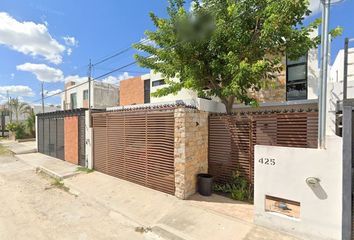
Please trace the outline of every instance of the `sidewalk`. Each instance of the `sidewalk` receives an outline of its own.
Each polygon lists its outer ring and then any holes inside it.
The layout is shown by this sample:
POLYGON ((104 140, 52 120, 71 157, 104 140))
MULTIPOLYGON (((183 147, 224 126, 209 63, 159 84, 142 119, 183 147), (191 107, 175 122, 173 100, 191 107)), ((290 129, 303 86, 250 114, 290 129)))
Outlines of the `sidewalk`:
POLYGON ((270 230, 253 224, 251 211, 254 206, 230 200, 217 195, 207 198, 197 195, 193 196, 190 200, 180 200, 173 196, 97 172, 86 174, 77 174, 77 166, 39 153, 31 153, 29 154, 21 154, 15 156, 21 161, 36 168, 44 169, 60 177, 68 188, 82 199, 86 199, 93 202, 110 210, 113 215, 118 214, 126 218, 127 220, 146 227, 163 239, 178 240, 210 240, 221 239, 244 240, 295 240, 295 238, 282 233, 270 230))
POLYGON ((35 141, 22 142, 20 143, 16 141, 6 140, 2 140, 0 143, 2 145, 8 149, 13 153, 16 154, 20 154, 35 153, 37 152, 36 143, 35 141))
POLYGON ((79 173, 77 170, 78 166, 61 160, 56 158, 51 157, 40 153, 30 153, 28 154, 18 154, 14 156, 20 160, 21 160, 27 164, 32 166, 36 169, 44 172, 48 175, 59 180, 62 180, 66 178, 71 177, 79 173))
POLYGON ((140 224, 152 228, 153 231, 161 234, 168 239, 202 240, 228 239, 239 240, 256 240, 260 239, 279 240, 292 240, 297 239, 287 235, 257 226, 250 222, 248 217, 244 221, 216 211, 204 206, 205 203, 199 204, 194 200, 180 200, 172 196, 156 191, 119 179, 96 172, 88 174, 81 174, 64 181, 65 185, 76 191, 79 195, 94 199, 96 201, 140 224))

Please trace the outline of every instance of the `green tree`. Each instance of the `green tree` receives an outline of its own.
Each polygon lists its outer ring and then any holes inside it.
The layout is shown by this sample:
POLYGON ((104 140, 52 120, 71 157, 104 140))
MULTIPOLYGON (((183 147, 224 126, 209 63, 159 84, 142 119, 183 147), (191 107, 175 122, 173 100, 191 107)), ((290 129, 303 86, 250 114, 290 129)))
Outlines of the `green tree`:
MULTIPOLYGON (((9 109, 11 113, 11 115, 14 114, 16 119, 16 122, 18 122, 20 113, 21 114, 30 114, 31 108, 28 104, 24 102, 20 102, 18 98, 14 98, 9 101, 9 109)), ((12 122, 12 118, 11 116, 11 120, 12 122)))
MULTIPOLYGON (((256 100, 250 97, 249 91, 259 91, 267 82, 276 78, 276 74, 282 70, 281 60, 285 55, 285 51, 289 58, 295 59, 306 53, 309 49, 317 47, 320 37, 310 39, 310 33, 318 28, 321 20, 316 20, 304 27, 303 19, 312 12, 308 9, 309 0, 203 0, 201 4, 198 0, 193 1, 193 7, 191 11, 187 10, 184 0, 169 0, 168 12, 169 18, 161 18, 152 13, 150 15, 153 22, 156 27, 156 31, 146 31, 145 34, 150 41, 144 41, 134 45, 135 48, 149 54, 139 54, 135 56, 140 65, 162 73, 167 80, 168 85, 154 93, 155 96, 162 96, 177 92, 183 88, 187 88, 197 91, 199 95, 209 97, 214 96, 219 97, 226 107, 229 114, 235 101, 250 104, 257 104, 256 100), (173 77, 181 78, 180 82, 171 81, 173 77)), ((339 28, 331 34, 340 33, 339 28)))

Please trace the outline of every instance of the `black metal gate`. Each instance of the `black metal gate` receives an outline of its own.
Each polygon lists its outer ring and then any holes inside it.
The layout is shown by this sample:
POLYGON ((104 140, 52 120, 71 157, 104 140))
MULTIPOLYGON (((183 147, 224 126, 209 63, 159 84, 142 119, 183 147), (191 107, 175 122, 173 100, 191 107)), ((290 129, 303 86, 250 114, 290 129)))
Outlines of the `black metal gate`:
POLYGON ((64 121, 65 117, 74 116, 78 116, 78 153, 79 165, 84 166, 86 165, 85 142, 85 109, 74 109, 76 110, 64 111, 59 111, 46 113, 37 115, 38 143, 38 152, 60 159, 65 161, 65 144, 64 121))
POLYGON ((57 158, 64 160, 64 129, 63 118, 57 118, 41 116, 42 117, 38 117, 38 121, 37 125, 38 131, 38 152, 57 158))

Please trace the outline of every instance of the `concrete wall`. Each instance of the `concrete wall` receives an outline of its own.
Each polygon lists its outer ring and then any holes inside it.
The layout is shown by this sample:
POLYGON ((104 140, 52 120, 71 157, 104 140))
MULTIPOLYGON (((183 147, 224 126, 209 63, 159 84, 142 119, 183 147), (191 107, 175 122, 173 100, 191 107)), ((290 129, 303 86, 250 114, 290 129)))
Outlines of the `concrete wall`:
POLYGON ((69 162, 78 165, 78 116, 70 116, 64 118, 64 143, 65 155, 64 153, 65 158, 64 159, 69 162))
POLYGON ((319 94, 318 87, 319 89, 320 76, 320 72, 318 60, 318 49, 310 49, 308 53, 308 65, 307 70, 308 84, 307 88, 308 94, 308 99, 318 99, 319 94))
POLYGON ((254 201, 255 209, 255 223, 261 225, 279 230, 283 230, 306 239, 341 239, 342 185, 342 139, 335 136, 327 137, 327 150, 281 147, 255 145, 255 197, 254 201), (286 199, 294 201, 300 202, 300 218, 296 219, 279 214, 265 211, 265 195, 286 199), (320 179, 320 183, 311 188, 306 182, 307 177, 314 177, 320 179), (275 165, 268 165, 258 162, 262 158, 267 158, 274 159, 275 165))
POLYGON ((85 152, 86 167, 90 169, 93 169, 93 128, 90 127, 90 121, 91 115, 90 117, 90 112, 87 110, 85 113, 85 152))
POLYGON ((140 76, 139 77, 129 78, 131 79, 122 80, 120 83, 120 104, 121 106, 137 104, 143 104, 144 102, 144 82, 140 76))
POLYGON ((208 113, 199 111, 194 109, 182 108, 177 108, 175 111, 175 141, 174 145, 175 167, 175 196, 182 199, 185 199, 194 194, 197 190, 197 174, 202 173, 208 173, 208 113))
MULTIPOLYGON (((94 108, 102 108, 114 106, 119 106, 119 86, 113 84, 105 83, 95 81, 91 81, 91 89, 92 93, 90 97, 91 99, 91 106, 94 108)), ((86 100, 86 105, 83 96, 83 92, 89 89, 89 82, 78 86, 77 85, 82 83, 77 83, 74 85, 67 85, 67 91, 61 95, 61 100, 62 110, 66 110, 71 109, 71 101, 70 96, 72 93, 76 93, 77 99, 77 108, 84 108, 88 106, 86 100)))
MULTIPOLYGON (((111 106, 118 106, 119 104, 119 87, 115 85, 106 83, 97 82, 93 82, 93 103, 92 107, 102 109, 111 106)), ((85 101, 83 101, 83 107, 86 106, 84 105, 85 101)))

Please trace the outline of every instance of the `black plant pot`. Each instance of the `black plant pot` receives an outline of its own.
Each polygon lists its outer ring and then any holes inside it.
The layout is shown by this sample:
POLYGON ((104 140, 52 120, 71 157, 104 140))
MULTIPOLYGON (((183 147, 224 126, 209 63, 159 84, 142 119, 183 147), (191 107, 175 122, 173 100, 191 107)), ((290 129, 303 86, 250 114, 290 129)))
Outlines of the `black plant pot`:
POLYGON ((213 175, 207 174, 202 173, 204 174, 199 174, 197 175, 198 189, 199 194, 203 195, 204 196, 211 196, 212 192, 213 175))

